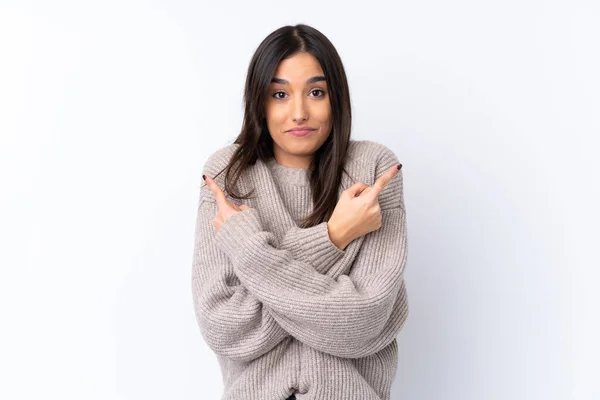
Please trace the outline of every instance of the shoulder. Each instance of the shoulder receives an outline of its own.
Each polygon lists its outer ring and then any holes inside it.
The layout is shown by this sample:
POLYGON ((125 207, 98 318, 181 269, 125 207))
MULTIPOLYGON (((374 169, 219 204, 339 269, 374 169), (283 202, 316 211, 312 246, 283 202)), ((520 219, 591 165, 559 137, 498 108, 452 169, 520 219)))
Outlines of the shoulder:
POLYGON ((401 163, 395 152, 385 145, 380 143, 368 140, 350 140, 347 156, 348 162, 353 163, 358 163, 366 165, 370 165, 373 170, 375 180, 395 164, 401 163))
POLYGON ((235 151, 240 145, 234 143, 221 148, 210 154, 205 163, 203 167, 202 173, 208 175, 212 177, 222 171, 228 164, 235 151))
MULTIPOLYGON (((207 175, 213 179, 219 187, 224 188, 225 180, 225 169, 229 163, 235 151, 240 145, 234 143, 220 148, 209 155, 202 168, 202 175, 207 175)), ((202 179, 200 194, 201 200, 212 202, 216 201, 209 187, 205 183, 202 179)))
POLYGON ((383 144, 368 140, 350 140, 349 144, 347 157, 349 161, 367 161, 379 165, 384 168, 388 163, 390 168, 395 163, 399 163, 399 160, 395 153, 390 148, 383 144))

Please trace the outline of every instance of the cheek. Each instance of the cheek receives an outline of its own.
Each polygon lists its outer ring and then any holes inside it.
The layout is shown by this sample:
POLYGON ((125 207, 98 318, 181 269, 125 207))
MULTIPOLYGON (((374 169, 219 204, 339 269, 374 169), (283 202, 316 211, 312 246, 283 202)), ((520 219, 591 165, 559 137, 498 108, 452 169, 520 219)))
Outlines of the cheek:
POLYGON ((327 109, 321 109, 318 114, 316 114, 318 120, 323 124, 329 124, 333 121, 331 121, 332 118, 331 113, 329 108, 325 108, 327 109))
POLYGON ((318 104, 320 105, 315 105, 311 111, 311 114, 313 118, 323 123, 327 123, 330 120, 331 116, 331 112, 330 105, 328 104, 318 104))
POLYGON ((285 110, 284 110, 280 107, 268 107, 266 111, 266 118, 268 123, 271 124, 280 124, 285 122, 286 114, 285 110))

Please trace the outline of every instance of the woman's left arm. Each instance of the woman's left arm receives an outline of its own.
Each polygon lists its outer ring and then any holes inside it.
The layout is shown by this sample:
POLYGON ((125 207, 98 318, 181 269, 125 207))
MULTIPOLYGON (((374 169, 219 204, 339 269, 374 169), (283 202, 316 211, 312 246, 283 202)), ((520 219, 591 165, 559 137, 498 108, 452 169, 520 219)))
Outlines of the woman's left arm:
MULTIPOLYGON (((375 353, 391 343, 403 325, 408 315, 408 306, 403 275, 407 257, 406 215, 402 197, 402 174, 398 173, 394 180, 379 196, 385 200, 381 212, 382 219, 381 228, 367 234, 349 273, 334 278, 318 271, 307 261, 294 255, 289 249, 274 247, 275 239, 272 233, 263 229, 257 209, 249 208, 235 214, 225 221, 215 235, 215 242, 232 262, 235 273, 242 284, 260 300, 280 326, 299 340, 320 351, 347 358, 356 358, 375 353)), ((379 176, 398 161, 389 150, 376 169, 379 176)))

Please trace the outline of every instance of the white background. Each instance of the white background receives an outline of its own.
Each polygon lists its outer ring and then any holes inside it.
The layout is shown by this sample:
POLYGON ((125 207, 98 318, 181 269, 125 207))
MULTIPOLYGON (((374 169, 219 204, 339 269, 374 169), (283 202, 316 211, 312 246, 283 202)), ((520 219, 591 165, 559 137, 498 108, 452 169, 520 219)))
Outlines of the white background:
POLYGON ((476 1, 326 2, 232 2, 107 0, 101 1, 0 1, 0 399, 218 399, 223 389, 217 360, 202 340, 193 313, 190 278, 194 228, 202 167, 208 155, 233 141, 241 127, 243 83, 251 55, 265 35, 285 24, 307 23, 324 32, 339 50, 349 79, 354 113, 353 138, 377 141, 389 146, 402 160, 409 235, 409 257, 406 275, 411 310, 409 320, 399 335, 399 364, 392 400, 600 399, 599 220, 600 50, 600 4, 596 1, 476 1))

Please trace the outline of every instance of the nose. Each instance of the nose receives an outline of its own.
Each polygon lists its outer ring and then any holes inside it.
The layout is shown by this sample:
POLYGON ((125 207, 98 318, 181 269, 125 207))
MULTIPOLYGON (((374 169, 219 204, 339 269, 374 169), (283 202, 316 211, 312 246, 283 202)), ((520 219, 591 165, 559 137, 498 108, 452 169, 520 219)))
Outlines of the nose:
POLYGON ((308 113, 306 109, 306 106, 304 102, 303 95, 302 98, 294 101, 292 103, 292 120, 296 123, 300 123, 306 121, 308 117, 308 113))

